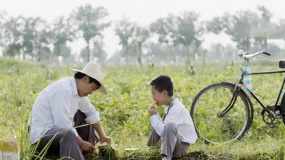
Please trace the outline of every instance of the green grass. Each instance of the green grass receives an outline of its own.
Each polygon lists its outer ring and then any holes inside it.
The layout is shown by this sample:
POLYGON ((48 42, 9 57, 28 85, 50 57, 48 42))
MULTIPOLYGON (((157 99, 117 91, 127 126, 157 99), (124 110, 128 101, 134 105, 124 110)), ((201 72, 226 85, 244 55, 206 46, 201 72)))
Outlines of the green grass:
MULTIPOLYGON (((240 72, 239 67, 241 63, 223 62, 225 63, 213 63, 204 65, 198 64, 193 65, 196 70, 196 74, 193 74, 193 70, 185 68, 185 66, 177 66, 157 67, 145 66, 141 68, 136 66, 128 67, 104 67, 107 71, 106 84, 109 94, 105 95, 96 94, 95 96, 88 96, 91 102, 96 108, 100 112, 103 126, 107 135, 112 138, 112 146, 117 149, 119 159, 160 159, 159 150, 151 150, 145 145, 151 130, 147 108, 152 102, 151 92, 148 82, 155 77, 161 74, 166 74, 170 76, 174 83, 174 96, 180 98, 189 111, 194 98, 201 89, 213 83, 224 81, 236 82, 239 78, 240 72), (125 148, 138 148, 138 151, 130 153, 125 152, 125 148)), ((26 125, 34 100, 41 90, 49 84, 59 79, 72 75, 69 67, 57 68, 51 68, 37 63, 27 62, 21 62, 5 58, 0 58, 0 135, 4 137, 15 137, 20 145, 21 155, 21 159, 30 159, 34 152, 30 149, 29 137, 26 133, 26 125)), ((246 136, 240 140, 229 144, 211 145, 205 144, 202 139, 190 147, 189 154, 182 159, 216 159, 284 159, 285 129, 281 120, 277 120, 278 123, 276 128, 271 129, 263 122, 260 115, 261 107, 252 99, 254 107, 254 120, 251 128, 246 136)), ((270 104, 274 103, 283 79, 284 74, 253 76, 253 86, 255 94, 266 104, 270 104)), ((278 70, 278 61, 269 63, 261 62, 255 62, 251 64, 251 71, 270 70, 278 70)), ((87 159, 100 159, 100 157, 93 155, 88 155, 87 159)), ((161 115, 164 109, 159 107, 159 111, 161 115)))

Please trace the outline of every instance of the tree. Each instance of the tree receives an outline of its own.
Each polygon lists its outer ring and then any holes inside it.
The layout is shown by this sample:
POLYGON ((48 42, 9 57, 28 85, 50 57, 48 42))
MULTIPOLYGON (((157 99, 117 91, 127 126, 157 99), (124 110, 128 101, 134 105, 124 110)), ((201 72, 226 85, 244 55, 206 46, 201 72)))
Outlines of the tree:
POLYGON ((197 49, 201 44, 201 40, 199 40, 199 37, 203 34, 204 30, 202 27, 197 27, 199 26, 195 25, 195 22, 197 22, 199 16, 196 13, 192 12, 185 12, 178 17, 177 18, 177 23, 178 27, 177 32, 175 35, 175 43, 177 44, 181 44, 187 48, 187 64, 190 65, 190 48, 192 44, 197 49))
POLYGON ((22 44, 23 55, 23 59, 25 59, 25 55, 28 55, 33 59, 34 56, 36 56, 36 53, 34 53, 35 43, 36 45, 39 32, 38 34, 38 26, 41 22, 41 20, 39 17, 35 18, 30 17, 28 18, 23 18, 24 24, 24 28, 22 34, 23 39, 22 44))
POLYGON ((66 42, 71 41, 72 41, 75 36, 75 32, 73 29, 71 24, 70 23, 70 19, 66 19, 62 16, 60 17, 54 21, 52 32, 52 36, 53 42, 54 47, 53 52, 56 57, 57 61, 58 61, 59 56, 61 55, 62 47, 66 45, 66 42))
POLYGON ((142 46, 149 37, 149 32, 146 28, 138 27, 136 25, 135 29, 134 38, 133 36, 133 41, 131 42, 134 47, 135 51, 137 54, 137 60, 138 64, 142 65, 142 46))
POLYGON ((4 26, 5 16, 5 12, 0 12, 0 46, 3 46, 3 41, 4 43, 3 39, 4 31, 4 26))
POLYGON ((81 59, 82 58, 84 63, 87 62, 88 62, 87 55, 88 55, 87 50, 87 48, 83 48, 82 50, 81 48, 80 55, 81 59))
POLYGON ((5 46, 4 51, 4 55, 9 55, 7 56, 15 57, 16 55, 20 55, 20 51, 22 47, 22 34, 24 26, 24 24, 22 16, 17 16, 19 17, 10 17, 3 25, 3 31, 4 29, 3 36, 3 45, 5 46))
POLYGON ((119 44, 122 45, 122 51, 126 59, 126 64, 129 65, 129 56, 128 54, 131 43, 131 38, 133 38, 135 33, 136 24, 131 22, 126 18, 125 17, 117 23, 115 30, 115 34, 119 36, 120 41, 119 44))
POLYGON ((205 60, 214 61, 222 61, 220 60, 229 61, 237 61, 241 59, 237 56, 238 49, 230 44, 224 45, 220 43, 213 43, 210 48, 208 52, 208 54, 205 60))
POLYGON ((273 16, 271 12, 270 12, 263 6, 258 6, 257 8, 260 13, 261 13, 261 18, 260 16, 258 24, 255 24, 254 28, 255 32, 256 30, 260 31, 258 32, 254 35, 253 36, 255 41, 255 45, 259 45, 258 48, 262 49, 267 50, 267 41, 269 37, 270 37, 273 30, 275 30, 276 27, 274 26, 277 26, 270 21, 272 17, 273 16))
POLYGON ((219 34, 220 32, 224 32, 230 36, 233 41, 237 43, 237 48, 245 50, 249 50, 251 45, 250 37, 252 29, 252 26, 254 26, 254 24, 258 24, 258 16, 257 14, 250 11, 240 11, 235 14, 231 15, 227 13, 226 13, 221 17, 216 17, 211 21, 207 22, 207 30, 216 34, 219 34))
POLYGON ((108 59, 109 65, 120 65, 122 61, 122 57, 120 55, 120 51, 117 51, 108 59))
MULTIPOLYGON (((184 45, 187 49, 187 64, 190 64, 190 47, 192 44, 196 47, 200 47, 201 41, 197 38, 202 35, 203 31, 203 27, 197 27, 195 23, 197 22, 199 15, 193 12, 184 12, 179 16, 175 16, 171 14, 169 15, 165 18, 161 18, 151 24, 150 28, 152 32, 156 33, 158 36, 158 41, 174 47, 179 44, 184 45)), ((174 62, 175 64, 176 59, 176 55, 174 51, 171 52, 173 52, 174 62)))
POLYGON ((96 57, 97 58, 97 62, 103 64, 105 61, 107 57, 107 53, 106 52, 103 48, 104 44, 103 45, 102 41, 98 40, 96 41, 94 41, 93 44, 94 48, 92 52, 93 57, 96 57))
POLYGON ((45 59, 50 58, 52 53, 51 52, 50 48, 48 46, 51 42, 52 44, 53 37, 53 33, 51 28, 47 23, 46 21, 42 20, 40 24, 39 29, 37 36, 37 40, 35 44, 36 47, 35 47, 37 54, 37 61, 40 62, 41 62, 42 59, 45 59))
POLYGON ((281 39, 285 40, 285 19, 280 19, 278 23, 276 25, 274 29, 272 29, 272 31, 269 37, 271 39, 281 39))
POLYGON ((106 9, 102 7, 98 7, 94 9, 90 4, 87 4, 87 5, 79 7, 73 14, 72 18, 73 17, 78 27, 78 29, 81 33, 82 34, 81 36, 83 37, 87 44, 87 60, 89 63, 90 59, 90 41, 98 36, 102 38, 103 37, 102 32, 105 28, 109 27, 111 23, 109 22, 104 23, 100 21, 108 15, 108 13, 106 9))
POLYGON ((151 42, 153 43, 148 44, 148 47, 147 54, 144 55, 144 59, 147 59, 145 60, 153 65, 163 65, 170 64, 170 63, 173 58, 171 52, 174 52, 169 48, 173 48, 173 46, 171 46, 167 45, 167 46, 160 43, 155 43, 151 42))
MULTIPOLYGON (((177 17, 171 14, 170 14, 165 18, 160 18, 158 19, 150 25, 150 31, 158 35, 158 42, 162 44, 165 44, 171 46, 176 46, 177 44, 177 37, 176 35, 178 27, 177 23, 177 17)), ((172 52, 174 64, 176 61, 176 54, 173 52, 172 52)))
POLYGON ((216 17, 211 21, 207 23, 207 30, 216 34, 220 33, 222 31, 229 35, 233 41, 237 43, 237 48, 245 50, 250 51, 250 49, 259 50, 264 49, 262 50, 267 50, 267 45, 268 47, 267 40, 270 39, 280 39, 280 34, 284 36, 284 29, 276 24, 271 22, 272 14, 270 11, 263 6, 257 6, 257 13, 252 12, 248 10, 249 11, 241 11, 236 14, 231 15, 226 13, 221 17, 216 17))
POLYGON ((278 25, 277 25, 279 29, 276 34, 276 35, 272 35, 273 38, 275 36, 276 38, 283 39, 285 42, 285 19, 283 19, 279 21, 278 25))
POLYGON ((69 62, 73 62, 74 61, 73 57, 74 58, 71 54, 71 48, 65 45, 64 44, 61 48, 61 56, 63 57, 63 61, 67 64, 69 62))
POLYGON ((178 28, 176 22, 175 24, 176 18, 174 15, 170 14, 165 18, 160 18, 158 19, 150 25, 150 28, 151 32, 156 33, 158 36, 158 40, 160 43, 164 43, 170 45, 176 45, 175 42, 175 31, 178 28))

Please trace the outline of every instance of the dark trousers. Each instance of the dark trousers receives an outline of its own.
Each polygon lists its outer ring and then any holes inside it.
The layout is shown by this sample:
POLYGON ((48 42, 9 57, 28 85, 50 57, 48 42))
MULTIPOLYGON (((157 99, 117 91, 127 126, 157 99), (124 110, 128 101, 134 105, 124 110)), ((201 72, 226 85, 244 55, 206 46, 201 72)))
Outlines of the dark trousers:
MULTIPOLYGON (((98 141, 99 143, 99 138, 96 136, 95 131, 92 125, 87 125, 89 126, 80 127, 76 128, 78 135, 80 135, 81 138, 85 141, 89 142, 93 145, 95 145, 98 141)), ((87 124, 85 120, 86 118, 85 114, 78 110, 75 115, 74 118, 74 122, 75 122, 74 126, 79 126, 87 124)))
MULTIPOLYGON (((69 159, 80 160, 84 160, 84 157, 80 148, 76 140, 76 136, 72 130, 67 130, 59 128, 53 128, 49 130, 45 133, 45 134, 41 139, 37 148, 38 151, 40 151, 49 143, 51 144, 50 145, 48 149, 48 153, 55 154, 59 155, 60 157, 61 158, 65 160, 69 159)), ((80 127, 76 128, 77 131, 79 136, 84 140, 89 142, 94 145, 99 141, 99 139, 96 135, 94 129, 92 125, 87 125, 89 126, 80 127)), ((75 126, 79 126, 82 125, 87 124, 85 120, 86 118, 85 114, 78 110, 74 117, 75 126)))

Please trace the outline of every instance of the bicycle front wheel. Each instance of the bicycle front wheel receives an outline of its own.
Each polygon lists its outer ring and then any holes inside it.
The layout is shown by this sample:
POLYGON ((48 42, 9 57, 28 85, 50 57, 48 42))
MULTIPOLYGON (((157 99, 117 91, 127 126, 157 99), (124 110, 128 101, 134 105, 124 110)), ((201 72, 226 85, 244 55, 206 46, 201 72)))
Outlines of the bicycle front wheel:
POLYGON ((229 142, 237 139, 243 136, 244 134, 249 128, 252 122, 252 112, 253 112, 251 103, 247 95, 243 90, 239 89, 235 89, 236 86, 234 84, 226 82, 213 84, 201 90, 195 98, 192 104, 190 113, 194 122, 195 127, 198 134, 201 137, 207 142, 217 144, 225 142, 229 142))

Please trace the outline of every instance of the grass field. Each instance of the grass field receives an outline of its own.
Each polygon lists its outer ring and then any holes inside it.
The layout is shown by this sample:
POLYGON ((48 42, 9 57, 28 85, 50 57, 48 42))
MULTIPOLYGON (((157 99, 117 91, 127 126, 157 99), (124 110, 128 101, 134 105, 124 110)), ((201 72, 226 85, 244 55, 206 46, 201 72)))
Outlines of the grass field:
MULTIPOLYGON (((112 138, 112 146, 117 149, 118 155, 120 159, 159 159, 159 151, 147 148, 145 144, 152 128, 149 122, 148 107, 152 102, 151 92, 148 82, 155 77, 162 74, 166 74, 170 76, 174 83, 174 96, 180 99, 189 110, 196 94, 203 88, 215 82, 228 81, 235 82, 239 79, 240 71, 239 67, 243 62, 225 62, 221 63, 213 63, 204 65, 200 64, 194 64, 195 71, 184 66, 175 66, 157 67, 147 66, 141 67, 135 66, 123 67, 104 67, 107 71, 106 84, 109 94, 105 95, 96 94, 88 97, 92 103, 101 114, 101 118, 106 134, 112 138), (125 148, 138 148, 138 151, 129 153, 125 152, 125 148)), ((21 159, 30 159, 33 153, 30 149, 29 137, 26 133, 26 126, 33 102, 41 90, 49 84, 59 79, 70 76, 72 66, 57 68, 52 68, 37 63, 17 61, 5 58, 0 58, 0 135, 3 137, 13 137, 17 138, 21 153, 21 159)), ((262 120, 260 115, 261 107, 252 99, 254 110, 254 118, 252 126, 246 136, 240 140, 228 144, 212 145, 205 144, 202 139, 198 139, 197 143, 193 145, 189 148, 189 154, 182 159, 284 159, 285 145, 285 129, 282 121, 278 119, 276 128, 269 128, 262 120)), ((255 94, 266 104, 272 104, 275 102, 284 74, 276 74, 272 75, 253 76, 253 86, 255 94)), ((272 70, 278 70, 278 62, 271 61, 269 62, 260 61, 251 63, 251 71, 272 70)), ((89 155, 88 159, 101 159, 97 156, 89 155)), ((163 112, 163 107, 158 107, 160 114, 163 112)))

